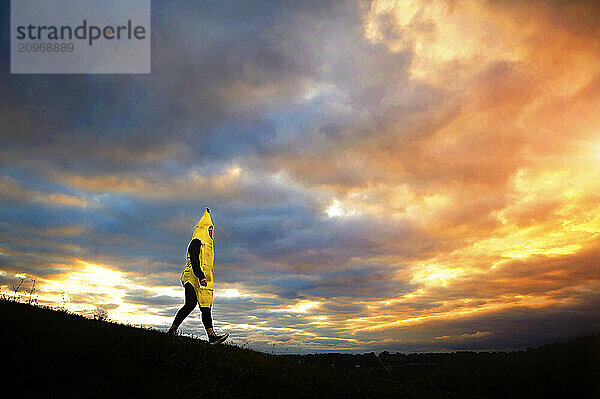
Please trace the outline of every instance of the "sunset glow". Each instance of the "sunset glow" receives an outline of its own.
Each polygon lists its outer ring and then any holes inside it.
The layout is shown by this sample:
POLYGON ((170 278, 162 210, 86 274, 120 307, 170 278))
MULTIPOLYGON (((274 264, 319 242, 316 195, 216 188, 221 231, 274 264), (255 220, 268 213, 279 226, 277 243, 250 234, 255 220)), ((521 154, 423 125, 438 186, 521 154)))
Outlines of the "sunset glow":
MULTIPOLYGON (((23 300, 34 294, 39 303, 89 315, 102 309, 115 321, 166 329, 184 300, 179 278, 190 236, 205 207, 210 207, 215 227, 215 298, 213 310, 217 329, 229 330, 233 342, 292 352, 397 350, 401 351, 514 349, 574 337, 600 328, 600 6, 594 1, 373 1, 369 4, 354 2, 307 6, 256 5, 237 12, 222 10, 209 15, 188 2, 153 16, 153 70, 149 76, 15 76, 4 73, 1 85, 6 100, 0 110, 3 144, 0 148, 0 286, 3 295, 14 296, 13 286, 24 280, 17 294, 23 300)), ((197 310, 182 326, 184 333, 204 334, 197 310)))

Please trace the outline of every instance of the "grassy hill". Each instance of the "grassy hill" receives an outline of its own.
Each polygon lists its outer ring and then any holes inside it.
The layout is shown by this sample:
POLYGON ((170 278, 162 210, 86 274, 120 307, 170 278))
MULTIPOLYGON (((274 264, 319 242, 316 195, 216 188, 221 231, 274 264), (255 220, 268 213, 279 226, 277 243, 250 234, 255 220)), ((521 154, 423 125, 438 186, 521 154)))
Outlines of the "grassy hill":
POLYGON ((271 355, 231 345, 211 346, 200 340, 184 337, 172 337, 160 332, 94 320, 63 312, 1 300, 0 305, 2 358, 9 371, 3 375, 2 397, 79 398, 86 397, 143 397, 147 398, 196 397, 228 398, 233 397, 330 398, 369 397, 388 398, 542 398, 555 397, 600 398, 600 335, 593 334, 562 344, 556 344, 510 353, 391 354, 384 352, 378 357, 374 354, 271 355))

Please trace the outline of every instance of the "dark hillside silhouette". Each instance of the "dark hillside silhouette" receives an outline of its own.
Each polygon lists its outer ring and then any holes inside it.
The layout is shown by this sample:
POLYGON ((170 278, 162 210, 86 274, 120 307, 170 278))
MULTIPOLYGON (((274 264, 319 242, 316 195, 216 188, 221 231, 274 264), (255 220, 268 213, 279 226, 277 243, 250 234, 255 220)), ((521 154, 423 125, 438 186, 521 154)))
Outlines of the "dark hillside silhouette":
POLYGON ((78 398, 101 397, 143 397, 147 398, 194 397, 228 398, 232 397, 329 398, 371 397, 384 398, 600 398, 600 335, 593 334, 568 342, 508 353, 477 353, 473 352, 414 354, 389 353, 353 355, 347 354, 273 355, 242 348, 234 345, 210 346, 205 341, 184 337, 171 337, 161 332, 86 318, 64 312, 2 300, 0 306, 2 357, 9 370, 3 376, 2 397, 78 398))

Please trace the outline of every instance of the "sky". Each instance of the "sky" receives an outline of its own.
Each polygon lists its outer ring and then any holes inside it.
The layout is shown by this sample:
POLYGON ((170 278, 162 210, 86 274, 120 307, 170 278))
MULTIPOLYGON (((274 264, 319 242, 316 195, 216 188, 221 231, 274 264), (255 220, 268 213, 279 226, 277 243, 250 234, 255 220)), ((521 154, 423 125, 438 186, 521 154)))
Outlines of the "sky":
MULTIPOLYGON (((179 279, 192 229, 208 206, 215 226, 215 291, 213 314, 217 331, 229 331, 232 343, 280 353, 399 351, 511 350, 571 339, 600 329, 600 4, 595 1, 438 0, 416 1, 154 1, 152 5, 152 73, 148 75, 10 75, 8 1, 0 4, 0 293, 10 297, 21 278, 20 297, 26 301, 34 279, 37 303, 89 315, 102 310, 114 321, 167 330, 185 295, 179 279)), ((183 333, 205 337, 198 309, 180 326, 183 333)))

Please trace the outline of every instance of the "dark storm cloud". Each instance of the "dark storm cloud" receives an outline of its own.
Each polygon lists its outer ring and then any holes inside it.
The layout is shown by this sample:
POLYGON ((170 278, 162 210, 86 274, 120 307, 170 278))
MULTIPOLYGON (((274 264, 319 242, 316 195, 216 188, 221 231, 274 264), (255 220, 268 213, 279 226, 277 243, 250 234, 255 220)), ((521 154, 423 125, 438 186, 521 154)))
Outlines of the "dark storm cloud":
POLYGON ((149 166, 160 167, 162 162, 176 157, 175 164, 182 167, 213 158, 222 159, 255 151, 261 152, 273 136, 274 127, 266 120, 262 120, 258 109, 237 110, 235 104, 256 96, 266 86, 274 86, 273 101, 285 96, 294 96, 307 72, 280 48, 274 46, 273 33, 288 13, 294 15, 293 5, 278 2, 257 6, 235 2, 228 7, 218 4, 225 14, 215 19, 209 7, 182 3, 165 5, 153 13, 153 74, 146 76, 119 76, 9 75, 5 70, 0 81, 3 97, 2 139, 4 144, 3 162, 36 162, 62 170, 75 168, 80 173, 115 172, 137 170, 149 166), (271 16, 257 17, 263 11, 271 16))
POLYGON ((352 297, 358 300, 370 298, 387 298, 412 291, 416 287, 409 285, 403 285, 394 278, 396 271, 388 269, 368 266, 358 269, 353 269, 347 266, 342 271, 329 273, 325 267, 307 278, 306 274, 298 276, 280 277, 262 282, 258 279, 253 283, 258 286, 265 285, 269 289, 286 298, 307 297, 317 298, 340 297, 352 297))
POLYGON ((600 313, 598 298, 588 297, 586 301, 574 306, 567 305, 547 308, 511 308, 468 317, 440 319, 415 326, 398 327, 381 334, 382 337, 394 340, 393 344, 387 346, 399 351, 468 350, 512 350, 549 343, 564 341, 576 337, 584 331, 592 331, 600 326, 597 320, 600 313))

